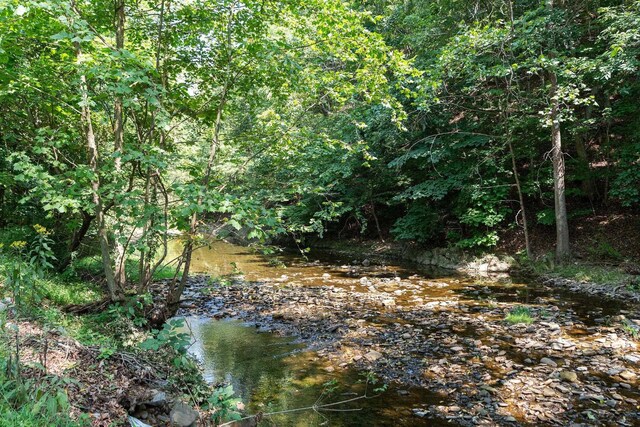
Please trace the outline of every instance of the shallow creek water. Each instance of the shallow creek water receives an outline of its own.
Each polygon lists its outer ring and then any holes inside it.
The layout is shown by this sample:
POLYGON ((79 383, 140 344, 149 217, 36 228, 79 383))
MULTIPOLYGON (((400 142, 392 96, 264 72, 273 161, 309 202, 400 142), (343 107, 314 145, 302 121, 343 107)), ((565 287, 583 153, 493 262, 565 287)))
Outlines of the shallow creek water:
MULTIPOLYGON (((248 413, 285 411, 342 401, 367 394, 370 398, 315 410, 295 411, 265 418, 260 425, 296 426, 411 425, 551 425, 563 422, 559 410, 571 420, 617 419, 612 425, 623 425, 631 408, 631 419, 638 422, 637 405, 636 368, 622 357, 637 352, 636 344, 610 325, 610 318, 636 315, 626 306, 507 278, 476 278, 446 273, 390 262, 369 264, 322 252, 312 252, 307 259, 293 254, 281 255, 277 266, 246 248, 216 241, 208 248, 201 248, 194 252, 192 270, 214 278, 240 271, 244 281, 254 283, 249 290, 240 285, 214 287, 212 294, 202 297, 202 290, 209 287, 204 278, 186 291, 182 312, 196 341, 190 351, 201 361, 207 381, 232 384, 244 402, 248 413), (504 324, 504 314, 517 305, 531 307, 536 320, 532 326, 504 324), (362 372, 370 369, 393 381, 385 392, 377 393, 363 381, 362 372), (561 369, 578 373, 579 381, 562 382, 561 369), (635 376, 621 387, 619 375, 625 368, 635 376), (548 355, 557 366, 538 365, 538 360, 548 355), (374 349, 384 356, 379 360, 371 360, 366 352, 374 349), (593 366, 580 366, 589 361, 590 343, 594 343, 593 366), (277 328, 271 324, 286 324, 289 328, 277 328), (521 399, 530 399, 533 403, 527 406, 521 399), (618 366, 618 373, 605 371, 618 366), (596 399, 585 396, 591 390, 596 399)), ((173 242, 172 252, 179 251, 179 242, 173 242)))

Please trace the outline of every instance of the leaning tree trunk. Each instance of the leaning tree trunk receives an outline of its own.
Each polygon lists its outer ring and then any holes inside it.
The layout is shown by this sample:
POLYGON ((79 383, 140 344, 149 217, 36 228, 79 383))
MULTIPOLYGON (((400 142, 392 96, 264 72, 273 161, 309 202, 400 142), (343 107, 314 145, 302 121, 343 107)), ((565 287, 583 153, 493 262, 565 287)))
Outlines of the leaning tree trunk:
MULTIPOLYGON (((88 157, 89 168, 92 172, 91 186, 92 200, 94 204, 96 224, 97 224, 103 268, 105 275, 110 299, 113 301, 121 300, 122 296, 115 282, 105 221, 102 199, 100 193, 100 184, 98 164, 98 159, 99 155, 92 124, 91 112, 86 75, 81 72, 80 79, 80 88, 82 103, 81 115, 84 128, 88 157)), ((80 44, 76 42, 75 45, 78 65, 81 66, 81 59, 82 55, 80 44)))
POLYGON ((69 266, 72 260, 72 254, 78 250, 90 227, 95 215, 92 215, 83 209, 81 212, 82 216, 82 223, 80 227, 73 232, 72 238, 69 244, 67 252, 62 260, 58 263, 57 267, 57 271, 61 273, 69 266))
MULTIPOLYGON (((197 207, 200 208, 203 202, 203 199, 209 189, 210 181, 217 149, 219 145, 222 121, 222 115, 227 102, 232 81, 230 65, 231 57, 227 57, 226 76, 220 95, 220 99, 217 107, 213 138, 210 145, 207 165, 202 180, 201 190, 197 198, 197 207)), ((189 234, 187 242, 182 252, 181 261, 183 268, 179 282, 177 282, 178 271, 171 284, 167 300, 168 315, 173 316, 178 311, 180 298, 184 290, 189 275, 192 257, 192 253, 194 249, 194 239, 198 230, 198 209, 195 209, 191 216, 189 234)), ((226 41, 228 49, 232 49, 232 31, 234 19, 234 8, 229 8, 229 19, 227 27, 226 41)))
POLYGON ((565 198, 565 169, 564 156, 562 150, 561 129, 559 115, 559 101, 557 98, 557 75, 553 72, 549 73, 551 85, 550 98, 552 104, 550 114, 551 128, 552 156, 554 183, 554 196, 555 216, 557 240, 556 241, 556 257, 558 261, 566 260, 570 255, 568 222, 565 198))
MULTIPOLYGON (((167 305, 170 316, 175 315, 179 307, 179 301, 187 282, 191 264, 192 257, 192 253, 194 249, 194 239, 198 230, 198 213, 196 209, 192 214, 190 222, 189 236, 182 253, 183 265, 183 269, 180 281, 176 284, 174 278, 168 297, 167 305)), ((209 184, 217 149, 219 142, 222 119, 222 114, 226 101, 228 88, 225 82, 217 112, 214 133, 210 147, 208 160, 204 176, 202 182, 202 189, 197 200, 197 207, 202 204, 204 195, 208 190, 209 184)))

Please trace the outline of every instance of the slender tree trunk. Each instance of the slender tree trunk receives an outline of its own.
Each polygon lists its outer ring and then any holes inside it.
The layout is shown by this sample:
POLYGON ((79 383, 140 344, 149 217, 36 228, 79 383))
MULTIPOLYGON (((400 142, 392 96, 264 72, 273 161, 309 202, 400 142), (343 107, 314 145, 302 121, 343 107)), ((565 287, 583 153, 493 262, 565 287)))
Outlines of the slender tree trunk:
MULTIPOLYGON (((612 123, 611 114, 607 114, 603 146, 603 156, 606 166, 606 170, 603 194, 603 204, 608 206, 610 185, 611 167, 612 156, 611 155, 611 129, 612 123)), ((610 111, 611 105, 610 95, 605 90, 604 97, 604 104, 605 110, 610 111)))
MULTIPOLYGON (((144 203, 145 211, 151 212, 143 228, 142 239, 146 240, 146 247, 149 249, 140 251, 138 293, 142 293, 147 290, 153 279, 153 274, 166 257, 167 252, 168 212, 168 197, 164 188, 162 188, 164 199, 164 229, 161 233, 156 230, 155 225, 158 219, 155 210, 158 200, 158 186, 162 187, 161 178, 161 171, 148 165, 145 171, 145 184, 144 203), (162 255, 154 261, 156 254, 157 238, 160 233, 163 249, 162 255)), ((162 0, 160 4, 160 12, 158 20, 158 26, 155 65, 156 71, 160 74, 163 91, 167 90, 167 80, 165 70, 161 69, 162 43, 165 24, 165 15, 170 9, 170 2, 162 0)), ((156 133, 156 117, 157 111, 153 109, 151 115, 151 122, 148 140, 153 143, 156 133)), ((162 130, 158 131, 159 139, 158 145, 163 149, 165 144, 165 136, 162 130)))
POLYGON ((557 238, 556 245, 556 257, 559 262, 570 257, 569 234, 567 214, 565 198, 565 164, 562 149, 561 129, 559 115, 559 101, 557 98, 557 78, 555 72, 549 72, 549 76, 551 84, 550 98, 552 105, 550 115, 550 120, 552 125, 551 130, 552 156, 554 183, 554 198, 556 229, 557 238))
MULTIPOLYGON (((187 282, 190 269, 194 246, 193 242, 198 230, 198 212, 194 211, 191 217, 190 223, 189 236, 184 248, 183 253, 184 265, 181 278, 177 286, 174 283, 171 287, 167 305, 170 311, 170 315, 175 314, 179 305, 179 301, 187 282)), ((202 193, 198 195, 197 203, 198 207, 202 204, 203 198, 208 189, 209 184, 220 136, 222 114, 226 101, 228 86, 225 83, 216 115, 216 121, 214 129, 214 135, 210 147, 208 160, 204 176, 202 182, 202 193)))
MULTIPOLYGON (((121 156, 124 143, 123 102, 122 96, 118 95, 115 100, 114 111, 115 119, 114 138, 115 136, 114 149, 116 153, 114 162, 116 170, 121 170, 122 164, 122 160, 121 156)), ((125 5, 124 0, 116 0, 115 9, 116 31, 116 48, 119 52, 124 48, 125 26, 125 5)))
MULTIPOLYGON (((103 209, 103 204, 100 192, 100 184, 98 162, 99 155, 92 124, 90 103, 87 84, 86 76, 83 72, 80 76, 80 88, 82 103, 81 115, 85 134, 89 167, 92 172, 91 187, 92 198, 95 208, 95 214, 98 230, 98 234, 101 252, 103 268, 111 301, 121 300, 122 296, 115 282, 105 221, 103 209)), ((81 66, 82 53, 79 43, 75 43, 78 66, 81 66)))
MULTIPOLYGON (((506 79, 507 95, 507 100, 504 109, 504 116, 503 120, 507 127, 507 141, 511 159, 513 173, 517 191, 522 218, 525 242, 525 248, 528 258, 532 260, 532 252, 529 235, 529 230, 521 184, 517 168, 515 153, 512 142, 512 129, 509 122, 510 117, 511 105, 510 96, 512 92, 512 81, 514 77, 513 70, 510 77, 506 79)), ((510 28, 511 37, 513 37, 514 27, 514 15, 513 2, 509 0, 508 3, 509 10, 510 28)), ((510 49, 509 51, 510 54, 509 65, 513 60, 510 49)), ((516 224, 517 222, 517 215, 516 217, 516 224)))
MULTIPOLYGON (((226 104, 231 82, 230 68, 231 60, 231 56, 227 57, 226 74, 226 78, 220 96, 220 100, 218 105, 214 127, 214 134, 210 145, 208 161, 202 181, 202 188, 197 200, 198 207, 202 204, 203 198, 207 194, 217 149, 219 145, 221 127, 222 123, 222 115, 226 104)), ((179 307, 179 301, 187 282, 194 248, 194 238, 197 234, 198 220, 198 212, 196 209, 191 216, 189 234, 188 239, 183 250, 181 260, 184 265, 181 278, 176 287, 176 276, 172 282, 170 288, 167 302, 168 314, 170 316, 175 314, 179 307)), ((232 49, 232 29, 234 21, 235 8, 229 8, 229 20, 227 26, 226 40, 228 52, 232 49)))
MULTIPOLYGON (((551 86, 549 98, 551 103, 550 119, 551 125, 551 138, 552 148, 551 152, 553 165, 554 187, 554 199, 556 230, 556 258, 559 263, 570 257, 569 236, 568 222, 565 197, 565 167, 564 156, 562 150, 562 144, 560 120, 560 103, 557 97, 558 85, 556 72, 549 70, 548 73, 551 86)), ((547 0, 547 6, 549 10, 553 10, 554 6, 554 0, 547 0)), ((548 56, 553 57, 552 52, 548 56)))
MULTIPOLYGON (((114 113, 115 117, 114 124, 114 164, 116 179, 120 178, 122 170, 122 152, 124 145, 124 130, 123 101, 122 96, 118 95, 115 100, 114 107, 114 113)), ((114 242, 114 252, 115 264, 114 277, 116 285, 121 289, 125 289, 126 281, 126 258, 125 247, 121 240, 124 233, 123 227, 119 227, 114 242)), ((121 52, 124 47, 125 27, 125 5, 124 0, 116 0, 115 7, 116 35, 116 49, 121 52)))
POLYGON ((371 207, 371 213, 373 217, 378 235, 380 240, 383 242, 385 242, 379 222, 375 209, 375 203, 372 201, 370 201, 371 207))
POLYGON ((509 138, 508 143, 512 164, 512 168, 514 175, 515 182, 519 200, 520 208, 522 216, 525 244, 526 251, 528 259, 532 259, 532 253, 529 236, 529 230, 524 201, 522 190, 516 164, 515 154, 511 140, 509 138))

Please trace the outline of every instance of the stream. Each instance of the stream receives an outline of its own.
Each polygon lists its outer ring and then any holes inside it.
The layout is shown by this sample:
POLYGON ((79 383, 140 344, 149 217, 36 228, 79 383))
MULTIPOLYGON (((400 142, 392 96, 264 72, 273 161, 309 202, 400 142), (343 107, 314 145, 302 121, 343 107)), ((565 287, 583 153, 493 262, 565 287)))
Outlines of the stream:
MULTIPOLYGON (((636 339, 640 316, 636 307, 504 277, 478 278, 419 268, 413 265, 357 259, 316 251, 306 258, 291 253, 268 259, 246 248, 216 241, 211 246, 194 251, 192 268, 195 274, 183 296, 181 311, 195 340, 190 351, 201 362, 206 380, 216 384, 231 384, 246 405, 246 413, 280 413, 264 417, 259 424, 281 426, 542 425, 640 425, 638 381, 640 362, 636 339), (526 309, 532 324, 511 324, 504 319, 514 308, 526 309), (370 372, 381 382, 372 385, 370 372)), ((173 242, 171 251, 179 252, 179 242, 173 242)))

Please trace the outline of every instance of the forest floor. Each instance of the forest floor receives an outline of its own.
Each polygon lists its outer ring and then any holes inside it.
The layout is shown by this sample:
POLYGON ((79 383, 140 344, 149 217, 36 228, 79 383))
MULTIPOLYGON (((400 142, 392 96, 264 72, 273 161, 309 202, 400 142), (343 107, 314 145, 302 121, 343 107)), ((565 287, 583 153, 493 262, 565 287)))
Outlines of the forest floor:
MULTIPOLYGON (((67 334, 63 327, 45 326, 39 321, 20 318, 8 320, 3 326, 2 346, 10 351, 11 357, 19 359, 20 369, 18 376, 23 384, 22 389, 12 385, 10 381, 3 384, 5 396, 9 396, 18 391, 32 395, 28 408, 40 401, 43 407, 49 404, 49 395, 55 399, 63 392, 68 404, 69 421, 63 425, 106 427, 117 425, 129 425, 128 416, 132 415, 153 426, 171 425, 171 409, 182 405, 175 396, 182 396, 173 376, 182 375, 181 371, 174 366, 171 358, 165 352, 143 353, 134 349, 129 351, 103 346, 83 344, 67 334)), ((15 425, 52 425, 52 415, 44 410, 41 418, 10 413, 2 416, 12 418, 15 425)), ((184 411, 197 413, 187 407, 184 411)))
MULTIPOLYGON (((570 220, 570 229, 571 251, 576 260, 594 265, 613 266, 621 264, 626 260, 633 260, 640 263, 640 215, 631 213, 600 213, 570 220)), ((538 225, 530 230, 530 239, 532 243, 532 251, 536 260, 547 257, 554 253, 555 227, 538 225)), ((497 253, 514 254, 524 251, 524 234, 521 228, 512 228, 502 232, 496 249, 497 253)))

